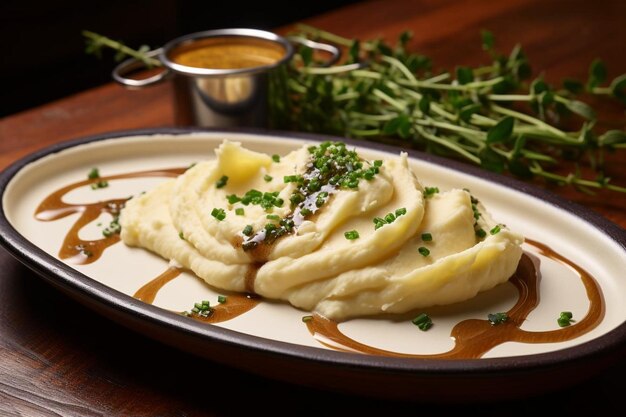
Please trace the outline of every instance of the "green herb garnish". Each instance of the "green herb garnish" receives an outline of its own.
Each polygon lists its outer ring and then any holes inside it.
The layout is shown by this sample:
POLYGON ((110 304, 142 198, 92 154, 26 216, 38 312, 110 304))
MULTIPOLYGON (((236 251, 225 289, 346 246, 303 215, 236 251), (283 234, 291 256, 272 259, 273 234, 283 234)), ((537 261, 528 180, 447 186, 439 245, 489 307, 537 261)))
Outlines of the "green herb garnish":
POLYGON ((242 234, 246 236, 250 236, 252 234, 253 230, 253 229, 252 225, 246 225, 242 231, 242 234))
POLYGON ((91 189, 94 190, 105 188, 106 188, 109 186, 108 181, 104 180, 100 180, 91 184, 91 189))
POLYGON ((104 237, 111 237, 111 236, 120 234, 121 230, 121 226, 119 223, 119 214, 116 214, 106 228, 102 230, 102 233, 104 237))
POLYGON ((95 179, 100 177, 99 173, 99 169, 94 167, 89 171, 88 176, 87 174, 88 179, 95 179))
POLYGON ((217 220, 222 221, 226 218, 226 214, 224 210, 225 209, 217 208, 213 208, 213 209, 211 212, 211 216, 212 216, 217 219, 217 220))
MULTIPOLYGON (((351 39, 301 24, 294 35, 307 39, 333 42, 349 50, 348 59, 339 66, 319 67, 312 57, 312 48, 300 47, 285 74, 290 103, 287 107, 281 97, 270 99, 272 124, 282 129, 340 135, 364 140, 386 142, 393 139, 403 146, 419 146, 429 152, 466 161, 491 171, 508 172, 522 179, 530 180, 539 177, 559 185, 572 186, 584 192, 599 188, 626 193, 626 187, 612 184, 604 169, 610 165, 602 162, 606 151, 620 151, 626 146, 626 132, 622 129, 604 130, 592 106, 581 100, 582 94, 613 98, 626 103, 626 73, 609 81, 605 64, 599 60, 592 61, 587 82, 563 79, 562 87, 549 84, 541 76, 531 81, 530 63, 519 44, 508 55, 496 51, 493 33, 482 31, 482 48, 492 61, 477 67, 457 66, 455 71, 434 72, 430 58, 408 51, 411 32, 402 32, 395 47, 378 38, 367 40, 351 39), (588 160, 592 175, 583 177, 577 167, 583 160, 588 160), (566 129, 559 122, 566 118, 579 121, 578 126, 566 129), (577 169, 570 168, 569 159, 575 159, 577 169)), ((162 66, 161 62, 147 54, 150 48, 143 46, 136 50, 94 32, 83 31, 89 53, 100 55, 103 48, 112 48, 118 52, 117 57, 132 56, 148 66, 162 66)), ((344 188, 358 188, 358 179, 345 179, 344 188)), ((371 180, 371 173, 364 173, 362 179, 371 180)))
POLYGON ((179 232, 179 237, 181 240, 185 240, 184 234, 181 230, 181 232, 179 232))
POLYGON ((264 175, 264 181, 267 182, 271 182, 273 179, 273 177, 269 175, 265 174, 267 175, 264 175))
POLYGON ((241 216, 243 216, 245 213, 244 208, 239 207, 235 209, 235 214, 241 216))
POLYGON ((438 187, 425 187, 424 190, 424 197, 427 198, 431 197, 435 194, 439 193, 439 191, 438 187))
POLYGON ((227 185, 228 180, 228 176, 223 175, 216 183, 216 188, 222 188, 227 185))
POLYGON ((565 327, 570 326, 573 321, 573 315, 572 313, 568 311, 563 311, 565 312, 561 312, 559 317, 557 320, 558 325, 561 327, 565 327))
POLYGON ((227 297, 223 295, 218 295, 218 303, 222 304, 227 302, 227 297))
POLYGON ((395 210, 395 216, 398 217, 402 215, 405 215, 407 211, 406 208, 403 207, 395 210))
POLYGON ((210 301, 204 300, 203 301, 195 303, 193 308, 191 309, 191 313, 185 311, 182 315, 191 316, 195 315, 204 318, 209 317, 213 313, 213 309, 210 305, 210 301))
POLYGON ((498 325, 503 323, 507 321, 509 318, 507 314, 503 312, 498 313, 488 314, 488 321, 493 325, 498 325))
POLYGON ((357 230, 352 230, 344 233, 345 238, 348 240, 354 240, 359 238, 360 237, 359 234, 357 230))
POLYGON ((430 233, 422 233, 421 236, 422 241, 432 241, 432 234, 430 233))
POLYGON ((430 250, 427 248, 422 246, 418 248, 418 252, 423 256, 425 257, 430 255, 430 250))
POLYGON ((426 313, 422 313, 415 317, 412 321, 412 323, 417 326, 420 330, 425 331, 426 331, 432 327, 433 323, 431 318, 426 313))
POLYGON ((276 163, 280 162, 280 156, 278 154, 274 154, 273 156, 272 154, 272 160, 276 163))
POLYGON ((492 235, 498 234, 501 230, 501 225, 496 225, 491 229, 489 233, 492 235))
POLYGON ((305 323, 313 320, 313 316, 309 315, 305 316, 302 317, 302 322, 306 322, 305 323))

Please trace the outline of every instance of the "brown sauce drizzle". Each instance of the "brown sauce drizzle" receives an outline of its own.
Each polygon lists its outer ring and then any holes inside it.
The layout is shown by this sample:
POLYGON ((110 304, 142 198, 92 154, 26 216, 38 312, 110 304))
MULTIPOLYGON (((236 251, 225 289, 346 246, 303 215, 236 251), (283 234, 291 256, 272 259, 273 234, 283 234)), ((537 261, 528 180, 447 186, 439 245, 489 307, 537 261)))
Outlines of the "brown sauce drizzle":
POLYGON ((359 342, 342 333, 337 323, 319 315, 314 315, 312 320, 306 322, 310 333, 322 344, 335 350, 396 357, 443 359, 468 359, 479 358, 496 346, 506 342, 539 343, 553 343, 571 340, 584 334, 595 328, 603 319, 605 310, 603 297, 597 282, 588 272, 542 243, 526 239, 526 243, 536 248, 539 253, 573 269, 580 277, 585 287, 590 304, 586 316, 568 327, 547 331, 525 331, 520 328, 528 316, 539 304, 539 288, 540 272, 528 254, 523 255, 516 271, 510 280, 517 289, 519 294, 518 302, 507 312, 509 319, 500 325, 493 325, 487 320, 470 319, 459 322, 451 331, 451 336, 455 342, 454 348, 447 352, 436 354, 406 354, 379 349, 359 342))
POLYGON ((172 169, 154 170, 122 174, 85 180, 68 185, 54 192, 45 198, 35 211, 35 219, 42 221, 53 221, 77 213, 81 214, 66 235, 58 256, 62 259, 66 259, 75 264, 89 264, 99 259, 105 249, 121 240, 118 233, 103 238, 94 240, 84 240, 79 237, 79 232, 83 227, 96 219, 104 212, 116 216, 128 199, 115 199, 84 204, 75 204, 63 202, 63 196, 75 189, 102 181, 142 177, 175 177, 185 172, 186 168, 176 168, 172 169))
POLYGON ((136 291, 133 297, 149 304, 153 303, 159 290, 172 280, 179 276, 182 271, 180 268, 170 267, 164 272, 146 284, 136 291))
MULTIPOLYGON (((472 319, 464 320, 454 326, 450 334, 456 344, 450 351, 437 354, 408 354, 384 350, 361 343, 347 336, 340 331, 337 323, 319 315, 314 315, 312 320, 306 322, 309 331, 320 343, 335 350, 396 357, 443 359, 466 359, 479 358, 496 346, 508 342, 535 343, 555 343, 574 339, 596 328, 604 317, 605 309, 602 293, 596 281, 587 271, 540 242, 526 238, 526 243, 534 247, 539 253, 568 267, 578 274, 584 285, 589 302, 589 308, 584 318, 567 327, 546 331, 526 331, 521 329, 522 324, 539 303, 539 282, 541 278, 537 259, 528 254, 523 254, 517 269, 510 281, 517 289, 519 297, 515 305, 507 312, 508 320, 498 325, 493 325, 487 320, 472 319)), ((35 213, 35 219, 42 221, 53 221, 75 213, 81 214, 66 235, 58 256, 77 264, 89 264, 99 259, 105 249, 119 241, 119 233, 94 240, 79 239, 79 232, 83 227, 96 219, 104 212, 116 217, 128 199, 116 199, 84 204, 65 203, 62 198, 72 190, 100 181, 142 177, 175 177, 185 172, 186 168, 175 168, 122 174, 85 180, 71 184, 52 193, 39 205, 35 213)), ((254 308, 261 301, 254 297, 254 282, 258 271, 268 259, 271 245, 262 243, 247 251, 252 261, 245 277, 245 287, 248 294, 230 294, 225 302, 213 306, 208 316, 191 313, 190 318, 207 323, 216 323, 230 320, 254 308)), ((152 304, 159 290, 182 273, 179 268, 170 268, 143 286, 133 296, 147 303, 152 304)), ((298 227, 304 219, 298 208, 290 217, 298 227)), ((239 235, 231 242, 235 248, 241 248, 245 240, 239 235)), ((312 197, 303 204, 314 213, 312 197)), ((330 197, 333 190, 327 189, 330 197)))
MULTIPOLYGON (((243 314, 254 308, 261 301, 251 295, 234 293, 227 296, 226 301, 218 304, 211 307, 211 313, 207 316, 203 316, 192 312, 189 317, 205 323, 217 323, 227 321, 243 314)), ((178 268, 168 268, 167 270, 146 284, 136 291, 133 297, 149 304, 152 304, 158 292, 168 283, 180 275, 183 269, 178 268)))

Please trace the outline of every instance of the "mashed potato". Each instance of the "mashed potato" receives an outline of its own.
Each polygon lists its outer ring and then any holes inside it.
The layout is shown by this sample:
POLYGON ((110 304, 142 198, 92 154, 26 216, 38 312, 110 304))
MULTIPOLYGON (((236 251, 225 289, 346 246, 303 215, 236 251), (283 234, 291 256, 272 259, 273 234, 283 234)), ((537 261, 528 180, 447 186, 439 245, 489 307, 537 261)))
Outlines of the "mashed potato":
POLYGON ((406 312, 417 308, 454 303, 468 299, 507 280, 514 273, 522 253, 523 237, 494 222, 480 203, 465 190, 456 189, 439 193, 435 188, 424 188, 409 168, 406 154, 382 161, 366 161, 342 143, 325 143, 301 148, 282 157, 253 152, 242 147, 240 143, 225 141, 216 151, 216 158, 196 164, 181 176, 129 201, 120 216, 122 240, 128 245, 146 248, 189 269, 209 284, 224 290, 255 293, 267 298, 285 300, 295 306, 339 321, 358 316, 406 312))

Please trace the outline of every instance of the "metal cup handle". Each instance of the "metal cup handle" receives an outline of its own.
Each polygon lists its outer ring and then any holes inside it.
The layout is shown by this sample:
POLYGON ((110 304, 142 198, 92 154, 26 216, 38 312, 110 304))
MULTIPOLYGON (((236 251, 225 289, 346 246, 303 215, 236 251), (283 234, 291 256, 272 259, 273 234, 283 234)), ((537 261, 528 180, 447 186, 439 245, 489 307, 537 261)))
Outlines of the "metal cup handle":
POLYGON ((302 37, 296 36, 291 36, 286 38, 292 42, 301 44, 310 48, 327 52, 331 54, 331 57, 325 62, 320 66, 326 67, 330 66, 336 63, 341 57, 341 50, 337 47, 333 45, 318 42, 307 39, 302 37))
MULTIPOLYGON (((145 63, 135 58, 130 58, 120 63, 113 69, 112 74, 113 79, 120 84, 126 87, 137 88, 141 88, 157 84, 164 80, 169 76, 171 71, 167 68, 163 68, 163 71, 150 77, 143 79, 134 79, 126 77, 126 74, 145 67, 145 63)), ((153 58, 162 52, 162 47, 145 53, 147 57, 153 58)))

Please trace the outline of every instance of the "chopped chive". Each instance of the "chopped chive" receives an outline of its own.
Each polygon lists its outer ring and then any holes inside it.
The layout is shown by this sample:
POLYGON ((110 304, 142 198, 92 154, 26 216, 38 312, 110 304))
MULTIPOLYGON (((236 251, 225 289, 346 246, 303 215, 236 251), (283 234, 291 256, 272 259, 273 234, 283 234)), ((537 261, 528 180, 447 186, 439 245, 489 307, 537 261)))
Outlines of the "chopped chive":
POLYGON ((431 197, 435 194, 439 193, 439 191, 438 187, 425 187, 424 192, 424 197, 427 198, 431 197))
POLYGON ((212 216, 217 219, 217 220, 222 221, 226 218, 226 214, 224 210, 225 209, 217 208, 213 208, 213 209, 211 212, 211 216, 212 216))
POLYGON ((280 156, 278 154, 274 154, 273 156, 272 154, 272 160, 277 163, 280 162, 280 156))
POLYGON ((383 161, 381 160, 376 160, 373 162, 373 166, 376 167, 381 167, 383 163, 383 161))
POLYGON ((412 320, 412 323, 417 326, 420 330, 425 331, 432 327, 433 323, 432 324, 432 319, 425 313, 421 313, 412 320))
POLYGON ((491 229, 489 233, 492 235, 494 235, 500 232, 501 230, 501 225, 497 225, 491 229))
POLYGON ((220 304, 226 303, 227 299, 227 297, 223 295, 218 295, 218 303, 222 303, 220 304))
POLYGON ((352 230, 344 233, 345 238, 349 240, 354 240, 359 238, 360 237, 358 231, 356 230, 352 230))
POLYGON ((303 179, 301 176, 297 175, 289 175, 283 177, 284 183, 292 183, 290 182, 300 183, 304 180, 303 179))
POLYGON ((302 322, 308 322, 313 320, 313 316, 309 315, 305 316, 302 317, 302 322))
POLYGON ((418 248, 418 252, 423 256, 426 257, 426 256, 430 255, 430 250, 427 248, 422 246, 418 248))
POLYGON ((398 217, 402 215, 405 215, 407 211, 406 208, 403 207, 395 210, 395 216, 398 217))
POLYGON ((486 231, 481 228, 475 231, 476 236, 480 238, 482 238, 486 237, 486 231))
POLYGON ((560 327, 565 327, 570 326, 573 321, 573 315, 570 311, 565 311, 560 313, 560 317, 557 319, 557 323, 558 323, 560 327))
POLYGON ((95 179, 100 177, 99 173, 99 169, 94 167, 89 171, 88 176, 87 174, 88 179, 95 179))
POLYGON ((241 198, 234 194, 230 195, 229 195, 226 197, 229 203, 230 204, 234 204, 241 201, 241 198))
POLYGON ((389 224, 394 222, 396 218, 394 214, 392 213, 388 213, 384 218, 385 221, 389 224))
POLYGON ((179 232, 179 237, 181 240, 185 240, 184 234, 181 230, 181 232, 179 232))
POLYGON ((108 181, 104 180, 101 180, 91 184, 91 189, 94 190, 105 188, 109 186, 108 181))
POLYGON ((216 183, 216 188, 222 188, 227 185, 228 180, 228 176, 223 175, 216 183))
POLYGON ((312 212, 311 210, 306 208, 302 208, 300 211, 300 214, 303 216, 307 216, 311 214, 312 214, 312 212))
POLYGON ((421 235, 421 239, 424 241, 432 241, 432 234, 430 233, 424 233, 422 234, 421 235))
POLYGON ((253 230, 253 229, 252 225, 246 225, 244 229, 242 230, 242 234, 246 236, 250 236, 252 234, 253 230))
POLYGON ((245 214, 244 209, 245 208, 239 207, 235 209, 235 214, 241 216, 243 216, 245 214))
POLYGON ((488 314, 488 321, 493 325, 498 325, 503 323, 507 321, 509 318, 507 314, 503 312, 498 313, 488 314))
POLYGON ((275 214, 269 214, 265 216, 267 219, 272 220, 278 221, 280 220, 280 216, 275 214))
POLYGON ((267 182, 271 182, 273 179, 273 177, 269 175, 265 174, 267 175, 264 175, 264 181, 267 182))
POLYGON ((377 217, 373 219, 374 225, 376 230, 382 227, 386 224, 387 224, 385 220, 383 218, 377 217))

